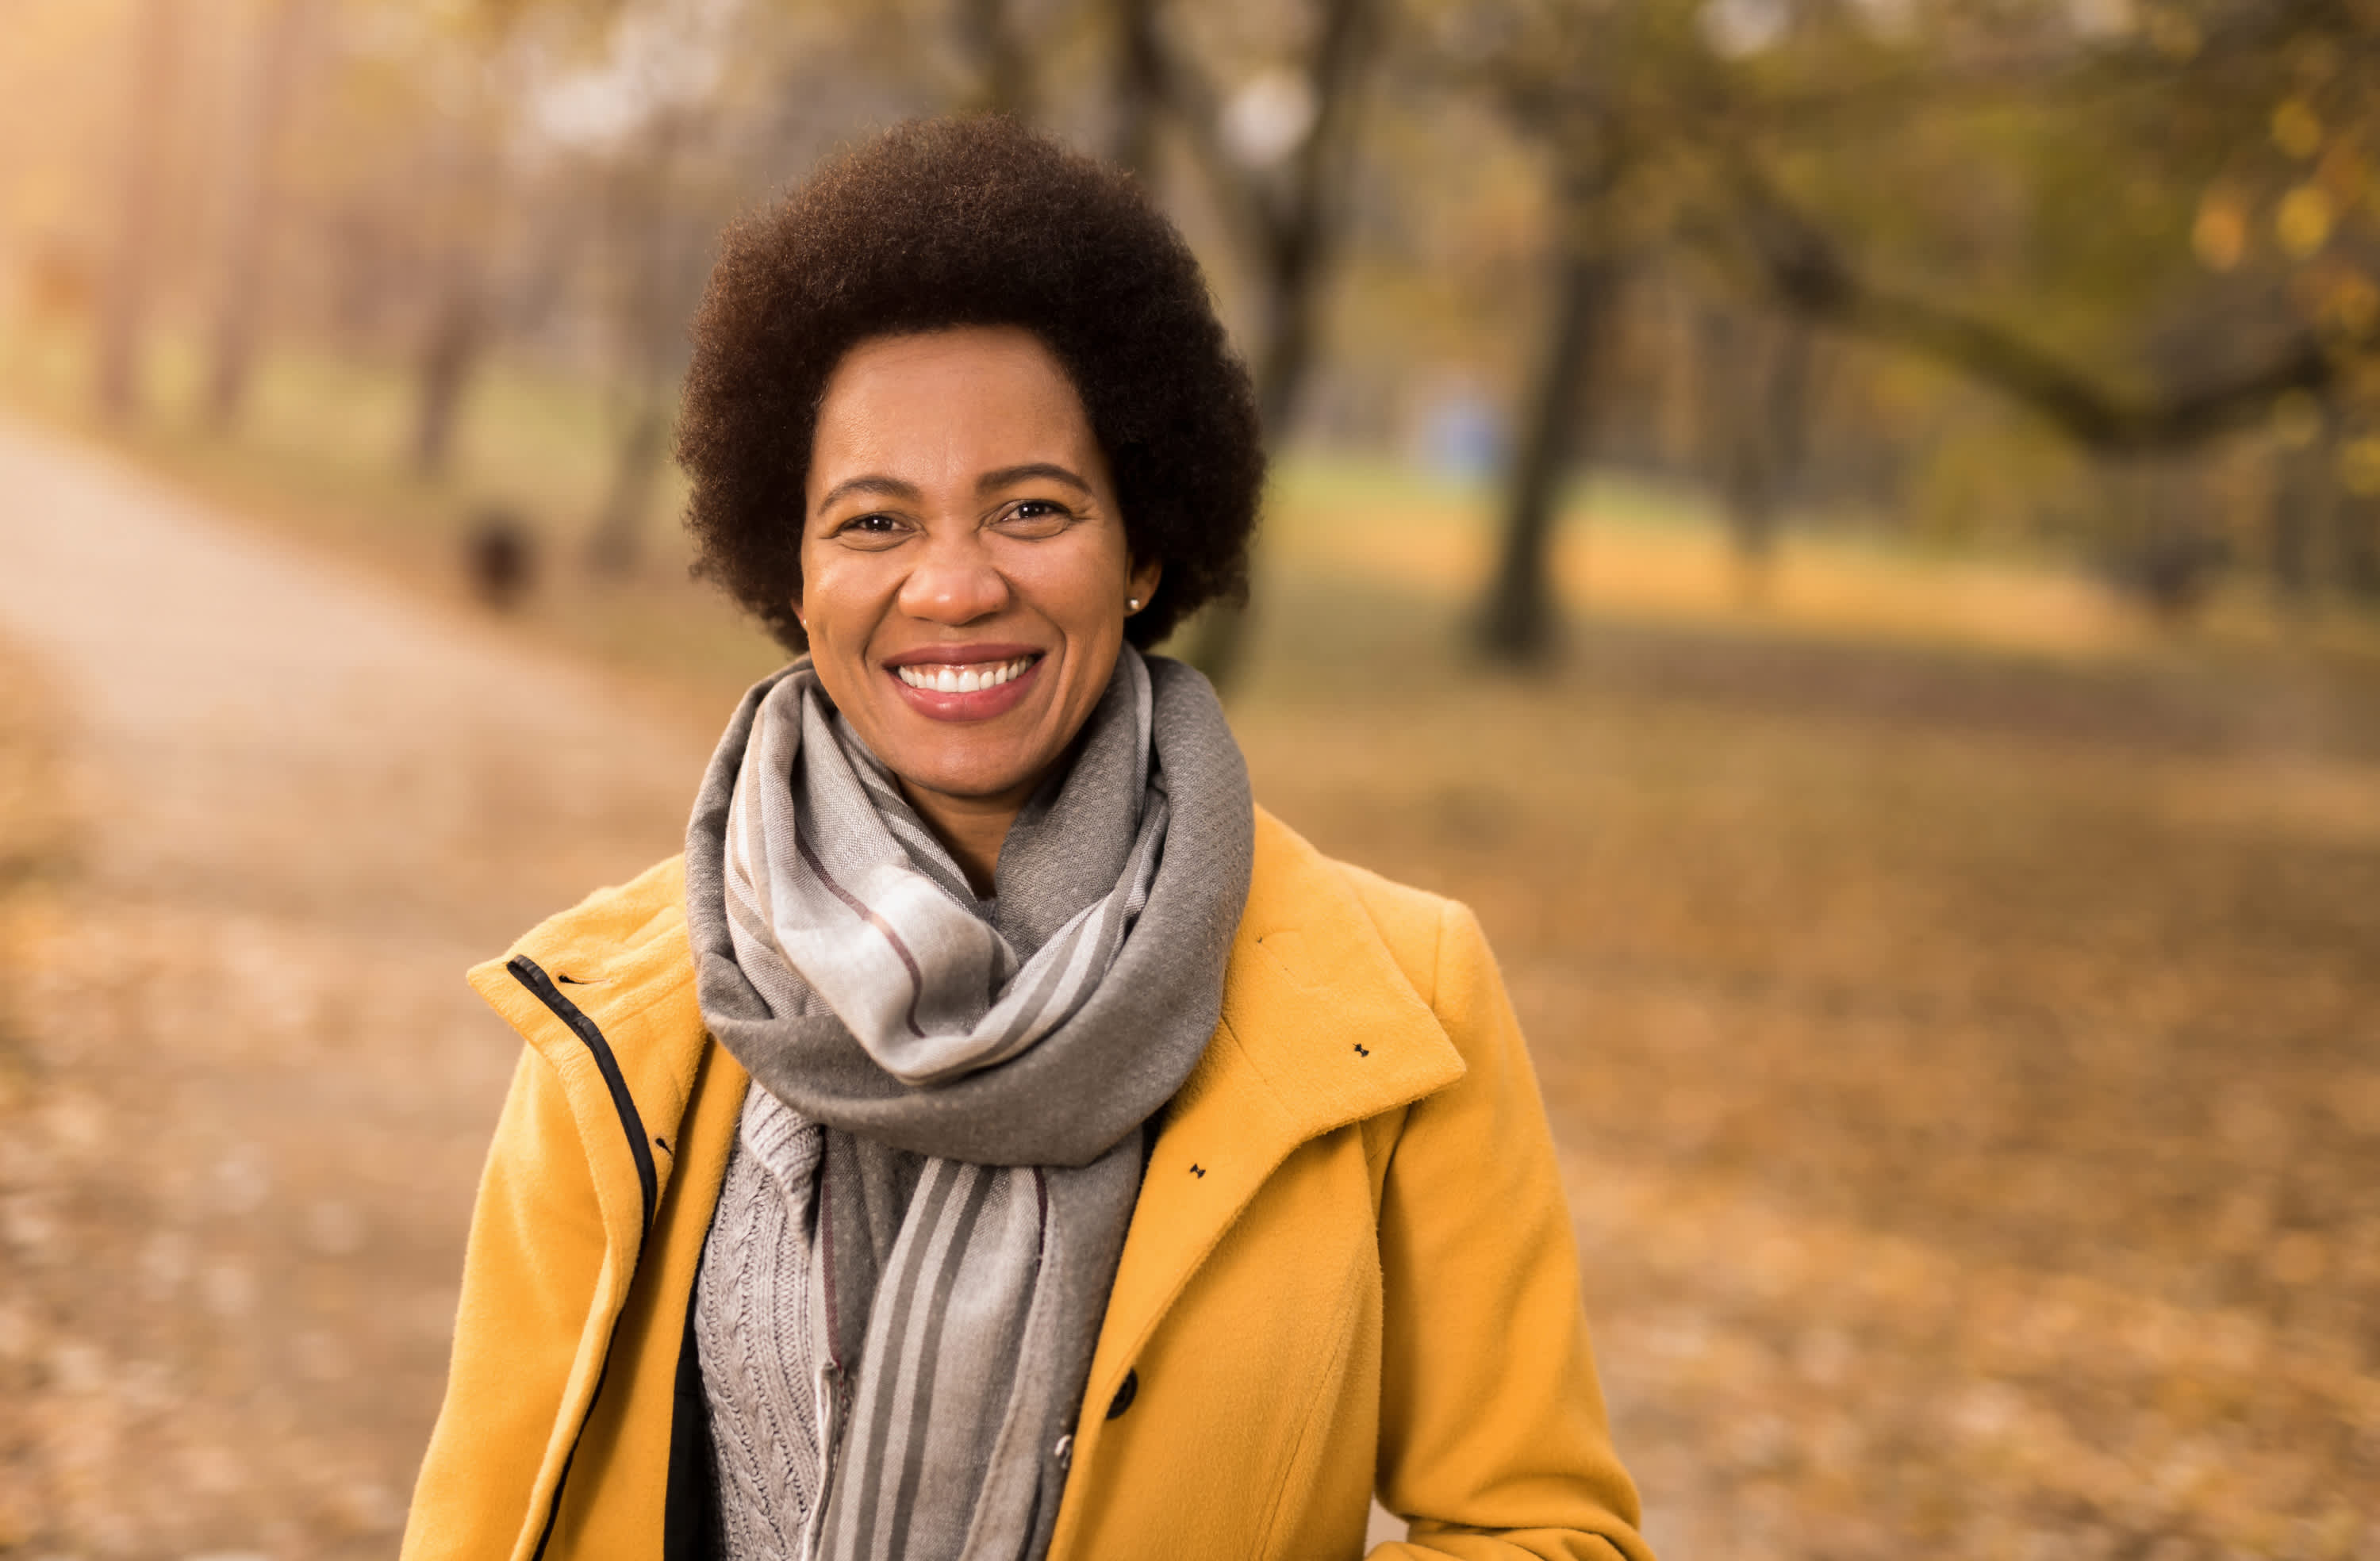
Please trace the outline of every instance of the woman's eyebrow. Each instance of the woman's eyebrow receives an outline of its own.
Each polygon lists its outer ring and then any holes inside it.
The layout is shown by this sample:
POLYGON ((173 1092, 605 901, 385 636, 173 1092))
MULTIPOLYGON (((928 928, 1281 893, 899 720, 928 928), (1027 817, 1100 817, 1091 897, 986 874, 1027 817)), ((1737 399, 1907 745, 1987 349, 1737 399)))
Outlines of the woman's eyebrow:
POLYGON ((822 512, 844 497, 862 493, 876 494, 915 502, 921 499, 920 490, 912 485, 892 477, 880 475, 865 475, 850 478, 834 486, 819 502, 817 508, 822 512))
POLYGON ((977 484, 978 494, 986 494, 1026 479, 1037 478, 1053 479, 1071 486, 1087 497, 1093 490, 1085 478, 1069 469, 1051 463, 1029 463, 988 471, 978 478, 977 484))

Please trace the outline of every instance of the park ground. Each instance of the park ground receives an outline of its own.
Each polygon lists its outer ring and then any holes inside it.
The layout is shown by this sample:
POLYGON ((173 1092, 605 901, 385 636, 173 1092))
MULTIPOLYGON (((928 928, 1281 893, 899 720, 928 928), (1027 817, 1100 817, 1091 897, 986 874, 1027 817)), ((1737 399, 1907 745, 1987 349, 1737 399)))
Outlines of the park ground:
MULTIPOLYGON (((2353 1557, 2380 1552, 2380 668, 2362 633, 2167 638, 2058 574, 1815 547, 1796 553, 1764 611, 1740 611, 1701 538, 1655 518, 1585 528, 1560 565, 1576 613, 1560 664, 1528 680, 1489 676, 1460 653, 1462 587, 1481 562, 1433 498, 1328 471, 1286 483, 1260 599, 1254 674, 1231 705, 1263 802, 1329 851, 1474 904, 1503 960, 1560 1142, 1614 1426, 1668 1559, 2353 1557)), ((448 578, 443 539, 383 525, 411 500, 335 502, 186 447, 114 450, 0 423, 0 1554, 54 1556, 386 1556, 437 1394, 466 1204, 513 1050, 458 976, 532 918, 672 849, 707 742, 767 650, 656 563, 639 583, 582 587, 564 556, 523 617, 479 614, 448 578)))

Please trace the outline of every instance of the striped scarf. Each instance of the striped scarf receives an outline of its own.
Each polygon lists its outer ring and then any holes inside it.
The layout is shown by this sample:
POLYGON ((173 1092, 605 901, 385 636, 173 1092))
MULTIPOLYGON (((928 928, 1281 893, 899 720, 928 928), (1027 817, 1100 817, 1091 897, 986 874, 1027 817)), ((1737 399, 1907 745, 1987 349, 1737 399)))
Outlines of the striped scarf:
POLYGON ((689 830, 688 909, 706 1023, 755 1077, 706 1250, 694 1311, 727 1555, 847 1561, 1038 1556, 1047 1550, 1075 1410, 1138 1183, 1148 1121, 1196 1063, 1220 1010, 1221 974, 1252 862, 1252 816, 1244 768, 1210 691, 1194 672, 1125 649, 1068 766, 1028 803, 1002 845, 992 902, 983 902, 801 664, 755 688, 720 746, 689 830))

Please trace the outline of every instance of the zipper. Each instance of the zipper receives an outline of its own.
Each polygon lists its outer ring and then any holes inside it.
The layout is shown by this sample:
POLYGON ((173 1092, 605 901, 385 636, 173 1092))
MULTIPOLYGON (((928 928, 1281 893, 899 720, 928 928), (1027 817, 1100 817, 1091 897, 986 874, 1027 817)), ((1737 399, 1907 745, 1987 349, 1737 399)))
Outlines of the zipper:
MULTIPOLYGON (((643 1216, 637 1256, 640 1262, 643 1239, 652 1227, 658 1200, 658 1176, 640 1117, 610 1044, 591 1019, 564 994, 538 963, 524 954, 507 961, 507 971, 572 1030, 590 1052, 603 1078, 627 1139, 638 1176, 643 1216)), ((584 1425, 583 1418, 553 1489, 532 1561, 542 1561, 552 1539, 584 1425)), ((607 1341, 604 1358, 589 1404, 599 1401, 607 1377, 612 1341, 607 1341)), ((614 1314, 611 1338, 615 1341, 621 1319, 614 1314)))
POLYGON ((509 973, 566 1024, 589 1048, 606 1084, 624 1130, 638 1172, 642 1201, 642 1230, 651 1229, 658 1199, 657 1169, 640 1117, 612 1047, 594 1023, 565 995, 533 960, 518 954, 506 962, 509 973))

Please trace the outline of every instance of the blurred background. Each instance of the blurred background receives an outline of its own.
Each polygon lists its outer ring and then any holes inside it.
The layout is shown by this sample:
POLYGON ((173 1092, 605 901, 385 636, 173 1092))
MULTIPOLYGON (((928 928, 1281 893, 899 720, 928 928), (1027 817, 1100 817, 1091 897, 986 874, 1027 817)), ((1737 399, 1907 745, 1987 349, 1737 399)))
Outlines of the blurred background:
POLYGON ((0 1555, 243 1558, 390 1556, 441 1386, 469 1194, 516 1047, 458 979, 533 920, 675 849, 698 769, 737 693, 779 657, 687 572, 671 441, 686 333, 720 229, 845 140, 910 115, 997 109, 1137 172, 1188 233, 1254 374, 1278 456, 1250 610, 1194 623, 1178 644, 1221 683, 1265 803, 1330 852, 1475 904, 1505 962, 1560 1141, 1615 1428, 1665 1557, 2343 1557, 2380 1554, 2380 10, 2355 0, 0 0, 0 1555))

